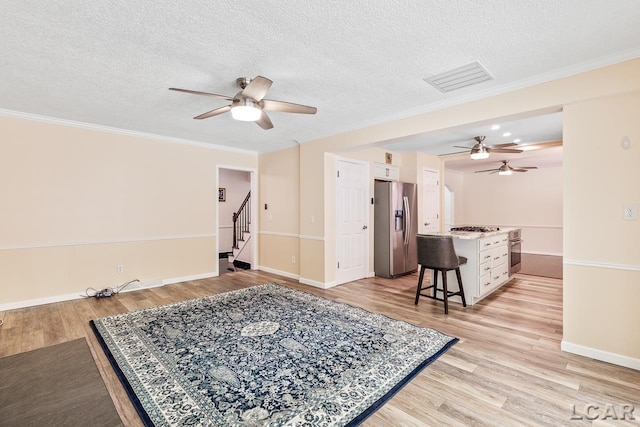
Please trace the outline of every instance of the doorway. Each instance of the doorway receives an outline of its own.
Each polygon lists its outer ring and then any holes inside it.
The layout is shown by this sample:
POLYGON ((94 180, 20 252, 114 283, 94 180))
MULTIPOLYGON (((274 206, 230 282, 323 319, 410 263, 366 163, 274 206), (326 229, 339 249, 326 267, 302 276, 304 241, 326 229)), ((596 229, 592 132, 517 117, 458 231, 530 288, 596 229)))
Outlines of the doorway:
POLYGON ((444 231, 447 232, 451 230, 451 228, 455 223, 455 215, 454 217, 455 209, 455 196, 454 192, 449 189, 445 183, 444 190, 444 231))
POLYGON ((252 189, 256 186, 254 180, 255 174, 253 170, 228 167, 218 169, 217 217, 218 269, 219 275, 243 269, 255 269, 256 263, 256 253, 257 249, 255 227, 256 221, 255 217, 257 193, 252 189))

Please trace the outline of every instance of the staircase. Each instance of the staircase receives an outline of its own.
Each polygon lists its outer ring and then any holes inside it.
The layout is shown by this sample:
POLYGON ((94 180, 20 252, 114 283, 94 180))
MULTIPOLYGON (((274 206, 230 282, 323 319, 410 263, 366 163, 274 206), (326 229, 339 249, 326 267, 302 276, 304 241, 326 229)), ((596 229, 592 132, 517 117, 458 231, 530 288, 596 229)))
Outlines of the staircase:
POLYGON ((242 238, 237 240, 237 245, 232 248, 233 253, 228 256, 228 266, 229 270, 236 271, 240 268, 241 269, 250 269, 252 264, 237 260, 237 259, 244 249, 251 237, 251 233, 248 231, 242 233, 242 238))
POLYGON ((251 238, 250 226, 251 224, 251 194, 250 190, 238 210, 238 211, 233 214, 233 237, 232 254, 228 256, 228 269, 232 271, 237 271, 238 268, 245 269, 251 269, 251 264, 238 260, 238 258, 247 245, 251 238))

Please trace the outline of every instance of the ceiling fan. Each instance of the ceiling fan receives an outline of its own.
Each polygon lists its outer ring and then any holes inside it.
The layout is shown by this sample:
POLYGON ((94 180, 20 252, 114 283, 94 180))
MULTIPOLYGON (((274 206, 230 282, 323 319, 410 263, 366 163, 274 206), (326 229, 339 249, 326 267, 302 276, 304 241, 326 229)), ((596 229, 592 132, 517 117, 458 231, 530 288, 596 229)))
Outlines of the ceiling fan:
POLYGON ((273 83, 270 79, 260 76, 258 76, 253 79, 242 77, 237 78, 236 83, 241 89, 234 97, 185 89, 173 88, 168 88, 171 90, 223 99, 227 101, 232 101, 230 105, 218 108, 194 117, 194 119, 203 119, 215 116, 230 111, 234 119, 242 121, 254 121, 265 130, 273 128, 273 124, 267 115, 265 111, 272 111, 305 114, 315 114, 318 108, 292 103, 266 99, 264 97, 273 83))
POLYGON ((477 136, 473 139, 477 142, 473 147, 455 146, 453 147, 460 148, 471 149, 470 153, 471 159, 476 160, 481 159, 485 159, 489 157, 489 153, 493 152, 498 153, 520 153, 524 150, 513 148, 507 148, 510 147, 517 146, 518 144, 512 142, 508 143, 499 144, 491 146, 484 145, 485 136, 477 136))
POLYGON ((514 172, 526 172, 531 169, 537 169, 537 167, 533 166, 517 167, 515 168, 508 165, 509 160, 504 160, 500 161, 504 164, 498 168, 476 171, 476 173, 486 172, 490 172, 490 174, 497 173, 500 175, 510 175, 514 172))

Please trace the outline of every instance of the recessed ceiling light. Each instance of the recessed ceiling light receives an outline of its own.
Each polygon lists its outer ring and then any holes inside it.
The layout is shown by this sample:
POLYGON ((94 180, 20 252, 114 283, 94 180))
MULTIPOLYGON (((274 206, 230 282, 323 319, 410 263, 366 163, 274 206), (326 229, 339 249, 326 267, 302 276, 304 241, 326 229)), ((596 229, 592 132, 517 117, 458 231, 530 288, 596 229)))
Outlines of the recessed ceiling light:
POLYGON ((506 137, 511 136, 511 133, 510 132, 506 132, 502 134, 504 135, 502 136, 506 137))
POLYGON ((514 143, 518 143, 521 142, 521 139, 518 138, 513 140, 514 143))
POLYGON ((498 130, 500 127, 500 125, 496 124, 491 126, 491 130, 498 130))

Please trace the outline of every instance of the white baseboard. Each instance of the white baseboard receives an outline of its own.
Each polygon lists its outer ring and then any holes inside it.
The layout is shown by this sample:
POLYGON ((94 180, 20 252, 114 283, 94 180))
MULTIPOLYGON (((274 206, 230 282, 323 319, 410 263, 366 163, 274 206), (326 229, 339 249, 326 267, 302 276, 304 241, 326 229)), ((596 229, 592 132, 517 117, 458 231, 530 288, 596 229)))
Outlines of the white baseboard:
POLYGON ((561 257, 564 255, 561 253, 549 252, 529 251, 522 251, 522 254, 541 255, 552 256, 556 256, 561 257))
POLYGON ((189 281, 210 278, 219 276, 219 272, 215 272, 211 272, 203 273, 195 275, 180 277, 176 278, 162 279, 162 285, 172 284, 189 281))
POLYGON ((300 279, 299 278, 299 275, 292 273, 279 270, 263 266, 258 266, 257 269, 261 271, 263 271, 274 274, 275 274, 296 280, 300 279))
MULTIPOLYGON (((84 298, 87 289, 73 293, 53 296, 42 298, 12 302, 10 303, 0 304, 0 311, 4 311, 60 302, 84 298)), ((127 292, 163 286, 169 284, 214 277, 218 277, 218 272, 210 272, 197 275, 165 279, 157 279, 132 283, 122 290, 122 292, 127 292)))
POLYGON ((561 343, 561 350, 564 351, 575 354, 606 362, 625 367, 637 370, 640 370, 640 359, 630 357, 609 352, 602 350, 567 342, 563 340, 561 343))
POLYGON ((326 283, 300 277, 299 280, 300 283, 304 284, 323 289, 327 289, 336 286, 337 284, 335 281, 326 283))
POLYGON ((258 269, 266 272, 279 275, 296 280, 300 283, 323 289, 327 289, 336 286, 336 282, 331 282, 325 283, 305 278, 300 277, 299 275, 267 267, 263 266, 259 266, 258 269))
POLYGON ((81 294, 85 292, 83 291, 74 293, 54 296, 29 300, 19 301, 2 304, 0 304, 0 311, 5 311, 23 308, 28 307, 41 305, 66 301, 83 298, 81 294))

